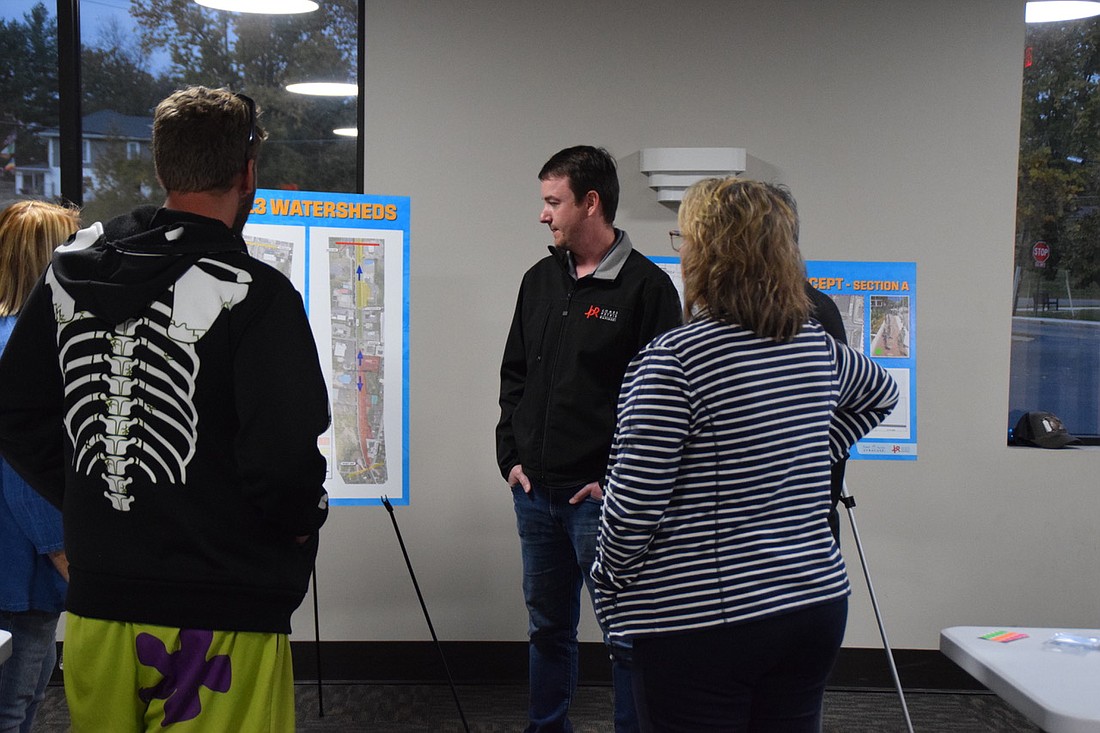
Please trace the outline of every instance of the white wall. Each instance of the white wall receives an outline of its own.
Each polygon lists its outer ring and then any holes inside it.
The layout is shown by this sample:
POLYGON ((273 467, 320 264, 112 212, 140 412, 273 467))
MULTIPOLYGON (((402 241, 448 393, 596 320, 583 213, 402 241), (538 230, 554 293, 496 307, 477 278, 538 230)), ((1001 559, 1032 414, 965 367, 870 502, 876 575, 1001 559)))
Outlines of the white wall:
MULTIPOLYGON (((1024 32, 1022 0, 638 0, 634 2, 371 0, 366 11, 366 192, 411 196, 411 505, 395 509, 438 633, 444 640, 523 640, 527 629, 511 500, 494 464, 499 360, 521 273, 543 254, 550 237, 539 222, 538 168, 558 148, 581 143, 604 145, 619 158, 623 192, 618 221, 644 253, 665 254, 674 212, 658 202, 637 167, 640 148, 667 146, 741 146, 750 154, 750 175, 788 184, 800 203, 803 247, 808 259, 917 261, 919 301, 917 311, 919 459, 913 463, 855 462, 849 470, 859 526, 894 647, 936 648, 940 627, 963 624, 1096 626, 1100 451, 1058 452, 1007 448, 1006 438, 1016 157, 1024 32)), ((425 640, 429 637, 384 508, 336 507, 323 533, 319 571, 322 635, 327 640, 425 640)), ((856 584, 846 645, 872 647, 880 643, 850 535, 843 541, 856 584)), ((295 617, 296 639, 312 638, 310 600, 295 617)), ((590 612, 582 627, 585 640, 599 639, 590 612)))

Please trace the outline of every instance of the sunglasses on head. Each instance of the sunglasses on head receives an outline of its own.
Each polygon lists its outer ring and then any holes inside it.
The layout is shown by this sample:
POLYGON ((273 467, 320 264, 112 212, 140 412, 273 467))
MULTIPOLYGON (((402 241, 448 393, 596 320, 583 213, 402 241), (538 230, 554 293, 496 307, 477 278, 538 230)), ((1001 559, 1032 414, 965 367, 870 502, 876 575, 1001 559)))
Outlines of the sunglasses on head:
POLYGON ((251 150, 256 138, 256 106, 254 100, 250 97, 241 93, 235 93, 234 96, 246 104, 249 112, 249 129, 246 148, 246 159, 251 150))

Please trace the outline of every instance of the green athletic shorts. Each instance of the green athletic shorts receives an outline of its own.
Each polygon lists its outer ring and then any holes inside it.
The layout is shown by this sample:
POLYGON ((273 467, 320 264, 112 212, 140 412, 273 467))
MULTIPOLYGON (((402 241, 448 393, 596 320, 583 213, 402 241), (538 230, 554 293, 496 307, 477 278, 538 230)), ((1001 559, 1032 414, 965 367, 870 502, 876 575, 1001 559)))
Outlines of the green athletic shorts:
POLYGON ((281 733, 294 730, 294 693, 290 644, 286 634, 197 630, 85 618, 70 613, 66 616, 64 647, 64 680, 73 733, 131 733, 161 731, 168 733, 281 733))

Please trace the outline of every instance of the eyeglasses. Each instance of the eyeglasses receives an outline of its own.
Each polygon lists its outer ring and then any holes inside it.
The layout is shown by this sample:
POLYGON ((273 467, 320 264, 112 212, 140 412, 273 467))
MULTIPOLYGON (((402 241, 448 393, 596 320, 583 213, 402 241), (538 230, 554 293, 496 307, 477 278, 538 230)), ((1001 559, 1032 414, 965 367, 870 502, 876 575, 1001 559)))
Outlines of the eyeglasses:
POLYGON ((246 104, 249 114, 249 130, 245 153, 246 163, 249 156, 256 138, 257 131, 256 122, 256 106, 254 100, 250 97, 241 93, 235 93, 234 96, 246 104))
POLYGON ((670 230, 669 232, 671 248, 678 253, 681 249, 683 241, 683 236, 680 230, 670 230))

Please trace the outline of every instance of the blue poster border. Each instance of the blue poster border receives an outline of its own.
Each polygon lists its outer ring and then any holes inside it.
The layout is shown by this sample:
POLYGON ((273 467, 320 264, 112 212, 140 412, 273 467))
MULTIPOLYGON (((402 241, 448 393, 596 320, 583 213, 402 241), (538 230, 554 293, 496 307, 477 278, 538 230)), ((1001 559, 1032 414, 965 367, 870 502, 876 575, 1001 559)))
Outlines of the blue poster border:
MULTIPOLYGON (((896 376, 905 376, 898 384, 905 392, 893 416, 904 421, 908 435, 904 437, 876 437, 876 432, 883 432, 883 425, 853 446, 850 454, 853 459, 916 461, 918 453, 917 388, 917 269, 914 262, 828 261, 806 261, 807 273, 810 284, 836 301, 846 298, 862 300, 863 306, 861 343, 851 345, 858 348, 880 366, 892 370, 896 376), (895 318, 901 323, 905 341, 891 352, 876 345, 883 332, 876 328, 875 313, 891 304, 896 306, 895 318), (904 409, 905 415, 896 415, 904 409)), ((839 302, 842 318, 848 315, 839 302)))
POLYGON ((311 293, 311 229, 319 227, 359 228, 388 231, 400 231, 402 235, 401 370, 402 376, 400 402, 402 408, 401 431, 401 497, 330 498, 332 506, 381 506, 386 499, 393 505, 408 505, 410 501, 410 411, 409 386, 410 366, 409 333, 410 311, 410 198, 406 196, 258 189, 248 223, 301 227, 304 231, 304 254, 305 269, 302 294, 307 314, 310 315, 311 293))

